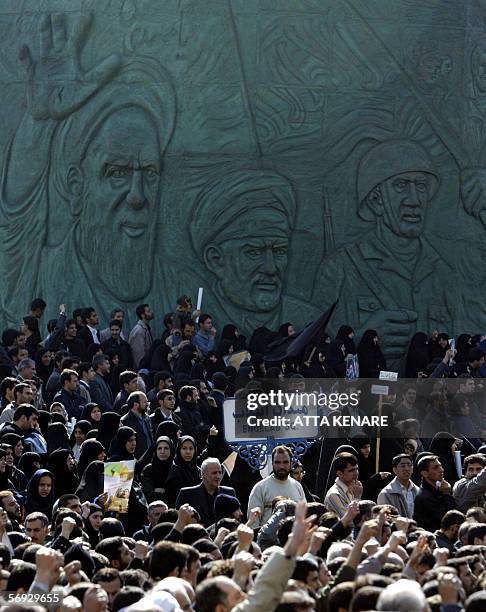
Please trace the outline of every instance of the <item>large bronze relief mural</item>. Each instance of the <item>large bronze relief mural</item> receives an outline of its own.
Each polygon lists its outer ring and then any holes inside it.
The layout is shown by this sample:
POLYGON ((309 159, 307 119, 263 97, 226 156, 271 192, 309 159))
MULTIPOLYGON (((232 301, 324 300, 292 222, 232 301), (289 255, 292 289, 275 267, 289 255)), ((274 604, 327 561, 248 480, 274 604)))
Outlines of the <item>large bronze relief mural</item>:
POLYGON ((260 325, 272 327, 287 319, 299 328, 339 298, 333 325, 351 324, 358 333, 373 327, 385 337, 388 358, 399 359, 414 331, 437 329, 453 333, 486 331, 486 308, 484 304, 486 204, 486 1, 419 0, 160 0, 86 0, 42 1, 3 2, 0 8, 2 104, 2 175, 0 209, 0 250, 2 324, 15 324, 33 296, 42 295, 52 307, 63 300, 70 307, 93 304, 104 318, 115 304, 132 315, 137 304, 148 300, 159 315, 172 310, 177 296, 205 287, 204 307, 220 325, 231 321, 248 333, 260 325))

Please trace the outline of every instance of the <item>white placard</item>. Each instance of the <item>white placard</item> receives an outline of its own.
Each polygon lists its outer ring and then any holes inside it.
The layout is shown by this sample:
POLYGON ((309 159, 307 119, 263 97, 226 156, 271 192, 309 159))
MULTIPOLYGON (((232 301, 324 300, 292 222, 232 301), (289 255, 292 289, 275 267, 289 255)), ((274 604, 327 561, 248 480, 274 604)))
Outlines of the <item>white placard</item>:
POLYGON ((398 372, 386 371, 380 371, 379 376, 379 380, 396 381, 397 381, 398 377, 398 372))
POLYGON ((389 393, 389 387, 385 385, 372 385, 371 388, 371 394, 376 395, 388 395, 389 393))

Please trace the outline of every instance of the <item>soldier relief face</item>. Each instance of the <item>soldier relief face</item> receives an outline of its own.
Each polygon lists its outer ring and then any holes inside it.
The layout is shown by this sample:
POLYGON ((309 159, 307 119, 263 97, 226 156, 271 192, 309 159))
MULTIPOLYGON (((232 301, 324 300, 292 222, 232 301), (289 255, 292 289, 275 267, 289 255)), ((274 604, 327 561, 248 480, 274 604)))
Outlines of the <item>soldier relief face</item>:
POLYGON ((158 203, 161 158, 156 128, 143 110, 132 107, 116 113, 109 118, 88 148, 82 167, 84 182, 84 198, 80 224, 77 229, 77 245, 85 261, 89 262, 93 274, 115 295, 121 299, 131 301, 144 297, 150 289, 152 278, 152 269, 156 207, 158 203), (127 274, 132 270, 144 271, 138 275, 127 274))
POLYGON ((425 173, 417 172, 408 172, 394 176, 383 182, 381 186, 382 206, 382 216, 384 224, 396 235, 407 237, 416 237, 421 235, 424 229, 426 209, 429 199, 431 177, 425 173))

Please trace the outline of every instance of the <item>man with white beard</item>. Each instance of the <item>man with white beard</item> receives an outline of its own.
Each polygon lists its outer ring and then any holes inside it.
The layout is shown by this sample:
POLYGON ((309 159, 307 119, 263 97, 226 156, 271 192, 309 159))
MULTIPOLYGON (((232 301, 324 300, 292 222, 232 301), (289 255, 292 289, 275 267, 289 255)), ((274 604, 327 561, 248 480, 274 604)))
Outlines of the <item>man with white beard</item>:
POLYGON ((160 198, 162 159, 173 132, 176 110, 176 101, 171 77, 153 58, 125 58, 115 53, 83 71, 80 60, 91 23, 87 16, 69 16, 71 28, 63 15, 44 15, 39 24, 40 57, 24 44, 21 54, 27 81, 27 109, 10 142, 3 170, 5 178, 0 219, 0 233, 4 249, 0 257, 0 268, 4 284, 3 314, 6 320, 17 320, 18 305, 27 303, 33 294, 69 296, 69 307, 87 303, 95 309, 102 321, 110 321, 107 307, 115 302, 126 312, 131 312, 155 289, 153 264, 160 198), (19 251, 18 244, 27 245, 19 251))

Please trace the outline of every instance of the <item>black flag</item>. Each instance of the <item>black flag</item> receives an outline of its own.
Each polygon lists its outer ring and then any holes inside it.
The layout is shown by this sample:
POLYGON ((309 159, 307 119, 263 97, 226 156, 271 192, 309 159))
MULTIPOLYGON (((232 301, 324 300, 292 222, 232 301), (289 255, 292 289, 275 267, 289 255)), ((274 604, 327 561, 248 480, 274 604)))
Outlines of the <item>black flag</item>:
POLYGON ((316 345, 324 333, 330 319, 335 309, 338 302, 336 301, 331 307, 318 318, 309 324, 300 332, 296 335, 290 337, 279 339, 270 345, 265 356, 265 360, 269 362, 274 362, 281 361, 287 358, 297 358, 302 356, 307 347, 316 345))

